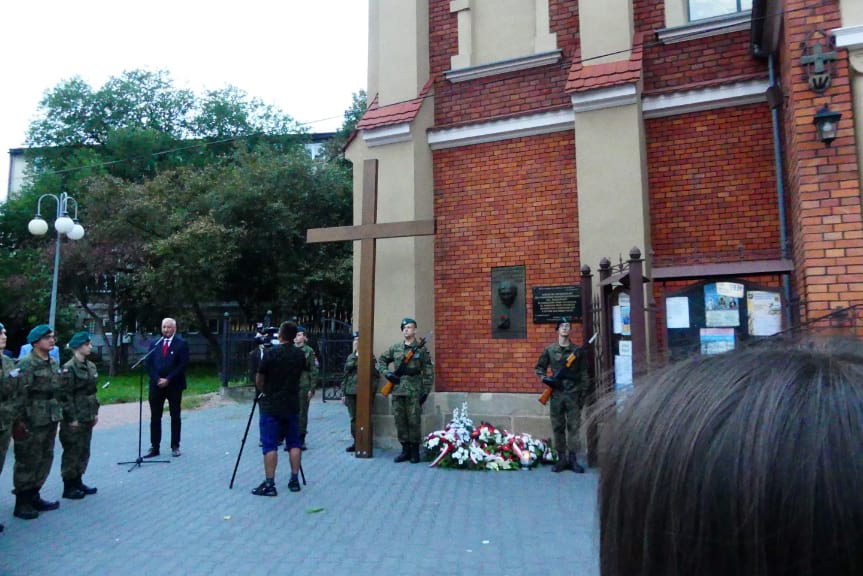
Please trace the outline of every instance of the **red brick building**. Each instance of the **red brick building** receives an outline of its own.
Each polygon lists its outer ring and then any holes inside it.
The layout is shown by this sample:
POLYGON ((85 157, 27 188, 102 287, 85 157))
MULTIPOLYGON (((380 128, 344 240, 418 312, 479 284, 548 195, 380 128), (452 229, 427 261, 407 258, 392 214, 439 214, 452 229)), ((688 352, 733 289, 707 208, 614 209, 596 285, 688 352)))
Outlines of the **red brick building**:
MULTIPOLYGON (((861 3, 848 0, 630 0, 370 0, 369 95, 374 99, 347 151, 356 172, 355 198, 362 199, 362 159, 379 160, 378 222, 435 218, 436 236, 378 242, 376 350, 398 338, 398 317, 413 314, 423 328, 435 328, 436 395, 428 426, 436 426, 466 398, 473 412, 515 429, 545 432, 546 415, 535 399, 542 389, 532 371, 541 349, 554 339, 554 324, 536 315, 535 290, 580 285, 582 266, 591 268, 593 292, 600 295, 600 261, 607 257, 611 276, 636 246, 648 282, 643 293, 646 340, 634 353, 658 359, 674 353, 715 352, 863 300, 863 219, 859 170, 863 148, 863 13, 861 3), (513 270, 524 300, 507 334, 494 288, 513 270), (820 137, 814 121, 818 112, 842 114, 826 118, 839 132, 820 137)), ((618 285, 605 303, 609 317, 599 351, 604 367, 618 367, 617 379, 625 382, 630 343, 628 292, 618 285)), ((379 402, 380 435, 386 435, 386 406, 379 402)))

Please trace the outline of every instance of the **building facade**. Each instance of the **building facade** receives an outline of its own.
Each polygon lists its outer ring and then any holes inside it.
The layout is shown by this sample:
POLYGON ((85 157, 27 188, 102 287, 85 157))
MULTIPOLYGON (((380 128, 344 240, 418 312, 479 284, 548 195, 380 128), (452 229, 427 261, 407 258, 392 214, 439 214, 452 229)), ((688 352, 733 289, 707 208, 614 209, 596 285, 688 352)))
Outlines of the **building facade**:
MULTIPOLYGON (((378 223, 435 218, 436 236, 386 240, 377 242, 375 351, 396 340, 401 316, 417 317, 421 332, 434 329, 432 348, 436 369, 434 406, 426 406, 426 427, 439 427, 465 399, 475 417, 518 431, 549 435, 547 412, 535 399, 543 390, 532 370, 542 348, 555 339, 553 319, 542 314, 540 298, 580 285, 583 268, 601 302, 584 308, 603 332, 597 369, 613 383, 627 384, 633 371, 629 316, 644 315, 646 358, 721 351, 863 301, 863 219, 859 171, 863 150, 863 3, 852 0, 603 0, 370 0, 368 109, 346 151, 355 171, 355 222, 360 221, 364 159, 378 159, 378 223), (622 263, 635 258, 644 269, 643 309, 632 311, 622 263), (503 280, 517 285, 523 297, 511 323, 496 292, 503 280)), ((383 443, 391 433, 387 401, 377 398, 376 433, 383 443)))

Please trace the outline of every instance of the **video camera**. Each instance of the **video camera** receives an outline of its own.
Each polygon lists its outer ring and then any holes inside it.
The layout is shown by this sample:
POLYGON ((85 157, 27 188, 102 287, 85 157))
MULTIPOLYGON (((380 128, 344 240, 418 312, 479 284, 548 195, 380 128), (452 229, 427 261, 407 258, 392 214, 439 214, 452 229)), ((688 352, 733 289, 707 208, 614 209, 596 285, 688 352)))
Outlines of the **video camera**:
POLYGON ((261 322, 256 323, 256 333, 254 339, 255 343, 259 345, 264 345, 265 347, 269 347, 278 343, 278 336, 279 328, 271 326, 265 328, 261 322))

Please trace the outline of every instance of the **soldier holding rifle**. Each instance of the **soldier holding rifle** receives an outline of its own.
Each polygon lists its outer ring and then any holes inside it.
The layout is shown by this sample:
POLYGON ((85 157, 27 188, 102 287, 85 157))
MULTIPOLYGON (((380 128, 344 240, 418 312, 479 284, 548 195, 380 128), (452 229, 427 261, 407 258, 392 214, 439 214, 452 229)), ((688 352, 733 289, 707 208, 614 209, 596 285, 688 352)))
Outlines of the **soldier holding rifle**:
POLYGON ((535 371, 543 383, 553 389, 551 397, 550 414, 554 444, 559 459, 552 469, 556 473, 568 469, 578 473, 584 473, 584 468, 577 462, 577 450, 581 411, 583 407, 586 388, 585 365, 582 352, 570 340, 571 326, 568 317, 561 317, 556 325, 557 341, 544 349, 536 365, 535 371), (577 355, 575 360, 568 369, 564 368, 568 357, 573 353, 577 355))
POLYGON ((432 388, 434 381, 434 370, 428 350, 423 346, 424 340, 418 341, 416 337, 417 329, 417 321, 411 318, 404 318, 400 326, 404 340, 395 344, 386 350, 379 358, 377 368, 393 386, 392 393, 393 397, 392 406, 398 438, 402 447, 402 452, 393 459, 397 464, 408 460, 412 463, 420 462, 419 447, 421 439, 421 422, 422 406, 432 388), (390 371, 390 363, 394 366, 395 373, 390 371))

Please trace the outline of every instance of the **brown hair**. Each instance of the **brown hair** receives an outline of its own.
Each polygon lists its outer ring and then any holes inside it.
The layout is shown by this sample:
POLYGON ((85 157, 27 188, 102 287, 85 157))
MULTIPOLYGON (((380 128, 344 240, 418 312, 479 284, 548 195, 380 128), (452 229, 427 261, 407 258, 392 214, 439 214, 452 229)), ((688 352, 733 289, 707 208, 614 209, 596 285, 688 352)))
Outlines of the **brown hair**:
POLYGON ((851 575, 863 573, 863 358, 857 341, 849 343, 814 343, 762 347, 684 361, 639 384, 605 423, 601 438, 599 496, 601 573, 605 576, 851 575))

